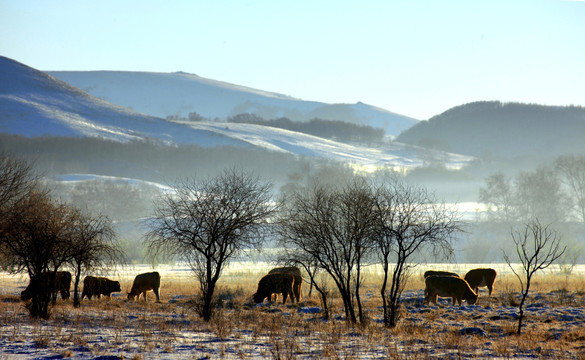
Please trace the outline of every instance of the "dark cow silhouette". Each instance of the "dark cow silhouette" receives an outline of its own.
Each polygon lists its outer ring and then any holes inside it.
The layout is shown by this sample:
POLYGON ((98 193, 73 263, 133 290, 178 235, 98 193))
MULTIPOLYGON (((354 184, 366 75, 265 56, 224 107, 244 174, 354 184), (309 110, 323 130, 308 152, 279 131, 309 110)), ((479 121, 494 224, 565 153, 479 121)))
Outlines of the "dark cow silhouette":
POLYGON ((471 288, 465 280, 459 277, 449 276, 430 276, 425 279, 425 284, 426 286, 424 303, 428 303, 431 301, 436 304, 438 296, 445 297, 452 297, 452 304, 455 305, 456 300, 459 305, 462 305, 462 300, 466 300, 470 304, 474 304, 477 302, 478 296, 471 288))
POLYGON ((292 266, 290 267, 280 267, 271 269, 268 274, 273 274, 280 273, 289 274, 294 277, 294 282, 292 292, 293 290, 294 297, 293 302, 295 298, 298 304, 302 299, 302 282, 303 282, 300 269, 297 267, 292 266))
POLYGON ((156 302, 160 302, 159 291, 160 285, 160 281, 161 275, 157 272, 150 272, 137 275, 134 280, 131 290, 128 294, 128 300, 134 300, 138 296, 139 298, 142 293, 145 301, 147 300, 146 292, 152 290, 156 297, 156 302))
POLYGON ((491 296, 493 289, 493 287, 497 274, 496 270, 489 268, 479 268, 477 269, 473 269, 468 272, 467 273, 464 278, 469 284, 474 291, 479 294, 479 287, 488 287, 489 295, 491 296))
POLYGON ((283 304, 286 304, 287 297, 290 296, 293 300, 293 296, 294 276, 288 273, 278 273, 274 274, 268 274, 261 278, 258 284, 257 292, 253 296, 254 303, 261 303, 267 298, 271 300, 271 295, 274 293, 281 293, 283 297, 283 304))
MULTIPOLYGON (((70 298, 70 289, 72 276, 70 272, 62 271, 58 271, 55 275, 55 280, 53 289, 51 289, 51 297, 54 303, 57 297, 57 293, 60 293, 62 299, 66 300, 70 298)), ((32 298, 35 290, 45 289, 51 281, 53 274, 52 272, 42 272, 39 276, 32 278, 25 290, 21 294, 21 300, 26 301, 32 298)))
POLYGON ((81 298, 82 301, 86 297, 91 300, 94 295, 99 299, 103 295, 110 297, 112 292, 121 292, 120 282, 111 280, 104 277, 85 276, 83 283, 83 290, 81 298))

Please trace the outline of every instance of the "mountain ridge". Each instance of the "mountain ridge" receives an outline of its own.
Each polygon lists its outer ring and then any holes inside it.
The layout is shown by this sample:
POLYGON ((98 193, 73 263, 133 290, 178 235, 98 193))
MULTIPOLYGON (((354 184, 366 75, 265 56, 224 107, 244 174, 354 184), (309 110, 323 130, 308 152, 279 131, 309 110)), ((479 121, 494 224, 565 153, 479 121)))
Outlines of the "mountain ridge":
POLYGON ((205 78, 198 75, 181 72, 165 73, 151 72, 101 71, 49 71, 48 73, 93 95, 119 105, 158 117, 177 116, 187 118, 190 112, 195 112, 208 119, 223 119, 243 113, 255 114, 268 120, 281 117, 287 117, 295 121, 307 121, 315 118, 344 121, 360 125, 366 125, 385 129, 386 133, 394 136, 419 121, 418 120, 377 107, 358 102, 354 104, 328 104, 316 101, 309 101, 273 92, 265 91, 221 81, 205 78))

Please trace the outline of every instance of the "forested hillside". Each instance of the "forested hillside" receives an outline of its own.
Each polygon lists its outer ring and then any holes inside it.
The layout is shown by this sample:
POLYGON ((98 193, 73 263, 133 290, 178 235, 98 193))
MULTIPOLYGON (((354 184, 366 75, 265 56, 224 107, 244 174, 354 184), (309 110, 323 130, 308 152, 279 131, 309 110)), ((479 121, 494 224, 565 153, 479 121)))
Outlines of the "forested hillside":
POLYGON ((193 176, 211 176, 227 168, 235 166, 251 170, 258 175, 277 182, 286 180, 286 175, 295 170, 301 168, 304 161, 297 159, 294 155, 254 148, 239 148, 227 147, 206 148, 195 145, 164 146, 151 142, 141 141, 122 143, 115 141, 93 138, 44 137, 28 138, 18 135, 0 134, 0 152, 5 152, 33 163, 36 169, 46 176, 75 173, 92 174, 132 178, 163 183, 173 183, 178 177, 193 176))
POLYGON ((469 155, 483 157, 526 158, 552 159, 562 154, 585 154, 585 108, 571 106, 565 107, 515 103, 494 102, 477 102, 455 107, 426 121, 420 122, 398 136, 397 141, 469 155))

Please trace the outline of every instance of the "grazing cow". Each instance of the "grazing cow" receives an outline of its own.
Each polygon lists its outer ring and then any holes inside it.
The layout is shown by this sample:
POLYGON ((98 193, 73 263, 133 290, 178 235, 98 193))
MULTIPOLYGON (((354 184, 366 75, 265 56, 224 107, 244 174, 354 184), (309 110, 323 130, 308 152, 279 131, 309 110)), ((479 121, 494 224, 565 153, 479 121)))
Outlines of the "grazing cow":
POLYGON ((128 294, 128 300, 133 300, 142 293, 145 301, 147 300, 146 292, 152 290, 156 297, 156 302, 160 302, 159 292, 160 282, 160 274, 157 272, 150 272, 137 275, 134 280, 131 290, 128 294))
POLYGON ((294 282, 292 291, 294 295, 293 303, 295 298, 298 304, 302 299, 302 282, 303 282, 300 269, 297 267, 281 267, 270 270, 268 274, 273 274, 280 273, 289 274, 294 277, 294 282))
MULTIPOLYGON (((51 291, 51 297, 54 303, 57 297, 57 293, 59 292, 63 300, 69 299, 70 295, 70 289, 72 276, 70 272, 62 271, 58 271, 55 275, 55 280, 53 289, 51 291)), ((41 275, 32 279, 27 287, 21 294, 21 300, 26 301, 32 298, 35 289, 41 289, 45 286, 50 283, 53 272, 42 272, 41 275)))
POLYGON ((457 273, 444 271, 439 271, 429 270, 424 273, 424 277, 425 279, 430 276, 452 276, 459 277, 459 275, 457 273))
POLYGON ((91 300, 92 297, 95 296, 99 299, 103 295, 110 297, 112 292, 121 292, 120 282, 111 280, 104 277, 85 276, 83 284, 84 284, 81 299, 82 301, 86 297, 91 300))
POLYGON ((487 287, 489 292, 489 296, 491 296, 495 279, 497 275, 496 270, 489 268, 479 268, 477 269, 473 269, 468 272, 467 273, 464 278, 469 284, 474 291, 479 294, 479 287, 487 287))
POLYGON ((252 296, 255 303, 262 303, 267 298, 271 298, 272 293, 281 293, 283 297, 283 304, 286 304, 287 297, 290 296, 293 300, 293 288, 295 280, 293 275, 286 273, 278 273, 274 274, 268 274, 261 278, 258 284, 257 292, 252 296))
POLYGON ((465 280, 459 277, 447 276, 430 276, 425 279, 425 284, 426 286, 424 303, 429 303, 431 300, 436 305, 438 296, 445 297, 452 297, 452 304, 455 305, 456 300, 460 306, 463 300, 466 300, 470 304, 474 304, 477 302, 478 296, 471 288, 465 280))

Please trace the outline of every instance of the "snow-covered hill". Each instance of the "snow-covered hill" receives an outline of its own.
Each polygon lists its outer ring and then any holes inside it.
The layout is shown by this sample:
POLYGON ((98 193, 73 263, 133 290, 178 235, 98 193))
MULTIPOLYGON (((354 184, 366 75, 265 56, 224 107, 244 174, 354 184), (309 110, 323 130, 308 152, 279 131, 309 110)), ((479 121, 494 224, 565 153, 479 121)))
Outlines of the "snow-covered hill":
MULTIPOLYGON (((325 158, 337 161, 351 163, 362 166, 392 166, 398 168, 410 168, 424 165, 420 148, 405 145, 398 143, 385 144, 375 148, 364 146, 346 144, 292 131, 252 124, 205 122, 178 122, 192 128, 218 134, 243 141, 252 145, 275 151, 280 151, 310 157, 325 158)), ((469 161, 471 157, 445 153, 440 155, 446 160, 447 167, 459 168, 469 161)))
POLYGON ((77 72, 73 71, 49 71, 50 74, 104 100, 147 114, 163 118, 173 114, 187 119, 189 112, 195 112, 204 117, 211 119, 218 118, 222 119, 242 113, 256 114, 266 119, 285 117, 295 121, 304 121, 316 118, 328 120, 337 120, 384 129, 388 135, 395 136, 415 124, 418 120, 359 102, 355 104, 329 104, 313 101, 306 101, 279 94, 213 80, 182 72, 167 73, 101 71, 77 72))
MULTIPOLYGON (((364 166, 375 166, 382 165, 405 168, 423 165, 420 149, 396 143, 383 145, 377 148, 346 144, 300 133, 260 125, 213 122, 170 121, 142 114, 104 101, 42 72, 4 57, 0 57, 0 132, 23 135, 29 137, 46 135, 78 137, 84 136, 105 138, 120 141, 151 139, 159 141, 164 144, 195 144, 206 147, 224 146, 241 147, 255 147, 310 157, 324 158, 364 166)), ((440 154, 447 167, 458 168, 471 159, 453 154, 440 154)))
POLYGON ((84 92, 47 74, 5 57, 0 57, 0 132, 23 135, 28 137, 48 135, 77 137, 84 136, 105 138, 119 141, 142 140, 147 138, 159 140, 168 143, 197 143, 203 146, 230 145, 247 146, 236 140, 184 127, 153 116, 148 116, 120 106, 114 105, 84 92))

